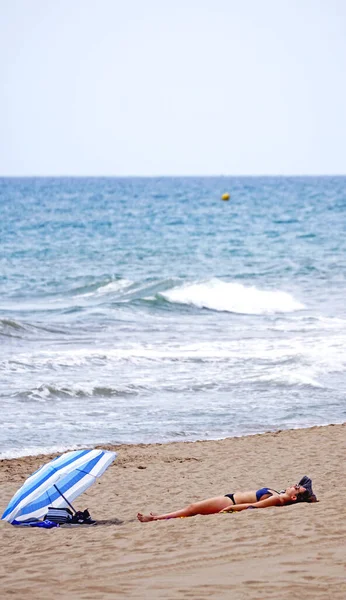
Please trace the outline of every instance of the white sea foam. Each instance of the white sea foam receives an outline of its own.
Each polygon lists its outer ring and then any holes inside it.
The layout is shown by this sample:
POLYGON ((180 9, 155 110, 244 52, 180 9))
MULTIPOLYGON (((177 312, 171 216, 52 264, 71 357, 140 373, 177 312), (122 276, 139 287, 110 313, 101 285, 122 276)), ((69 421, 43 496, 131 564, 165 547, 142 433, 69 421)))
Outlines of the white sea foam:
POLYGON ((314 371, 310 373, 306 370, 274 369, 271 373, 260 375, 255 380, 264 383, 272 383, 285 386, 307 386, 315 388, 324 388, 317 379, 317 375, 314 371))
POLYGON ((253 361, 258 360, 268 361, 274 364, 278 361, 302 361, 304 365, 311 364, 318 366, 323 366, 334 371, 339 370, 344 370, 346 357, 345 351, 346 343, 346 333, 338 333, 332 336, 317 338, 314 334, 310 339, 307 335, 291 337, 287 339, 253 337, 253 338, 201 341, 191 343, 181 340, 175 343, 137 344, 124 344, 118 348, 106 346, 98 349, 90 347, 76 348, 49 348, 34 352, 17 353, 14 360, 7 358, 0 362, 0 370, 7 373, 22 373, 34 370, 39 371, 43 368, 48 368, 55 372, 67 368, 72 368, 85 366, 106 369, 112 369, 118 362, 128 362, 136 364, 148 362, 155 362, 160 363, 174 361, 183 362, 188 361, 213 362, 235 360, 253 361))
POLYGON ((307 315, 306 314, 300 315, 295 314, 291 321, 284 317, 281 321, 271 325, 267 328, 274 331, 293 332, 302 333, 318 331, 324 331, 337 330, 338 332, 342 331, 346 332, 346 319, 334 317, 328 317, 319 315, 315 316, 307 315))
POLYGON ((62 453, 67 451, 80 449, 86 447, 83 445, 72 445, 68 446, 57 446, 35 447, 37 446, 24 447, 16 450, 16 449, 0 452, 0 460, 9 459, 19 458, 27 456, 33 456, 53 454, 58 453, 62 453))
POLYGON ((289 293, 278 290, 261 290, 253 286, 245 286, 239 283, 227 282, 214 278, 208 281, 184 285, 161 293, 161 296, 171 303, 185 304, 217 311, 223 311, 244 314, 251 314, 256 315, 280 312, 291 312, 304 309, 304 305, 293 298, 289 293))

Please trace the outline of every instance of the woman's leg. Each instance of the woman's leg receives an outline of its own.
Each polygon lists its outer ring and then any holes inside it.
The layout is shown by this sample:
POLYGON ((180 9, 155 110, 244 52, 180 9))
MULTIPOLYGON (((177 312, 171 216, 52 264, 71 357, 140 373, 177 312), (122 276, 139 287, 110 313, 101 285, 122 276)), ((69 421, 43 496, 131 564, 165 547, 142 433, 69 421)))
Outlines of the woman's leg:
POLYGON ((205 515, 217 513, 233 504, 232 500, 225 496, 219 496, 217 497, 211 498, 199 502, 193 503, 180 510, 173 512, 160 515, 143 515, 142 513, 138 513, 137 517, 141 522, 145 522, 175 518, 194 516, 198 514, 205 515))

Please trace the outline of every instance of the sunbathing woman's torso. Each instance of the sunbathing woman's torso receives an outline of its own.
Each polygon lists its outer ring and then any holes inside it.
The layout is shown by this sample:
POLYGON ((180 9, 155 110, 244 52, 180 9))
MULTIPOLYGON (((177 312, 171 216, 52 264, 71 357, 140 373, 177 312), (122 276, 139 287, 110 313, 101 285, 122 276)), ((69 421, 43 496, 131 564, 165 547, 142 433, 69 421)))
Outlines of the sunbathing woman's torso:
POLYGON ((259 501, 268 498, 273 495, 277 495, 277 492, 269 488, 265 487, 260 489, 246 492, 235 492, 233 495, 235 504, 250 503, 258 502, 259 501))

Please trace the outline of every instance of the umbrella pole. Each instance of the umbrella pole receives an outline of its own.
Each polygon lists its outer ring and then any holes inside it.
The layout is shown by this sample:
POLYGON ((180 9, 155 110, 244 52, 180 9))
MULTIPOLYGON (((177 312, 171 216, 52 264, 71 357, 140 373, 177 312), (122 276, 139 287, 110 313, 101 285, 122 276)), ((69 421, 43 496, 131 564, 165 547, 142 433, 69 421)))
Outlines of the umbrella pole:
POLYGON ((69 506, 70 506, 74 513, 76 513, 76 511, 72 505, 63 494, 58 488, 55 483, 54 486, 59 493, 63 498, 69 506))

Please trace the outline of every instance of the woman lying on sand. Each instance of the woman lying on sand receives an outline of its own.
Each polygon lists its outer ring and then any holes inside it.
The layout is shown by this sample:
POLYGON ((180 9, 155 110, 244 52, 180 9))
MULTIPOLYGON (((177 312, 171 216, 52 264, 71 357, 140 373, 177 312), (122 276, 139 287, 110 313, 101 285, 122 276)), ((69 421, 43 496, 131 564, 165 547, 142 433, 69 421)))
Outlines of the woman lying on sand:
POLYGON ((258 490, 254 490, 243 492, 237 492, 221 496, 210 498, 199 502, 193 503, 180 510, 166 514, 156 515, 152 513, 145 515, 138 513, 137 517, 139 521, 144 522, 176 518, 188 517, 198 515, 207 515, 222 512, 230 512, 239 511, 250 508, 264 508, 272 506, 282 506, 302 502, 316 502, 317 498, 312 491, 312 481, 305 475, 298 484, 289 486, 285 491, 278 492, 270 488, 265 487, 258 490))

